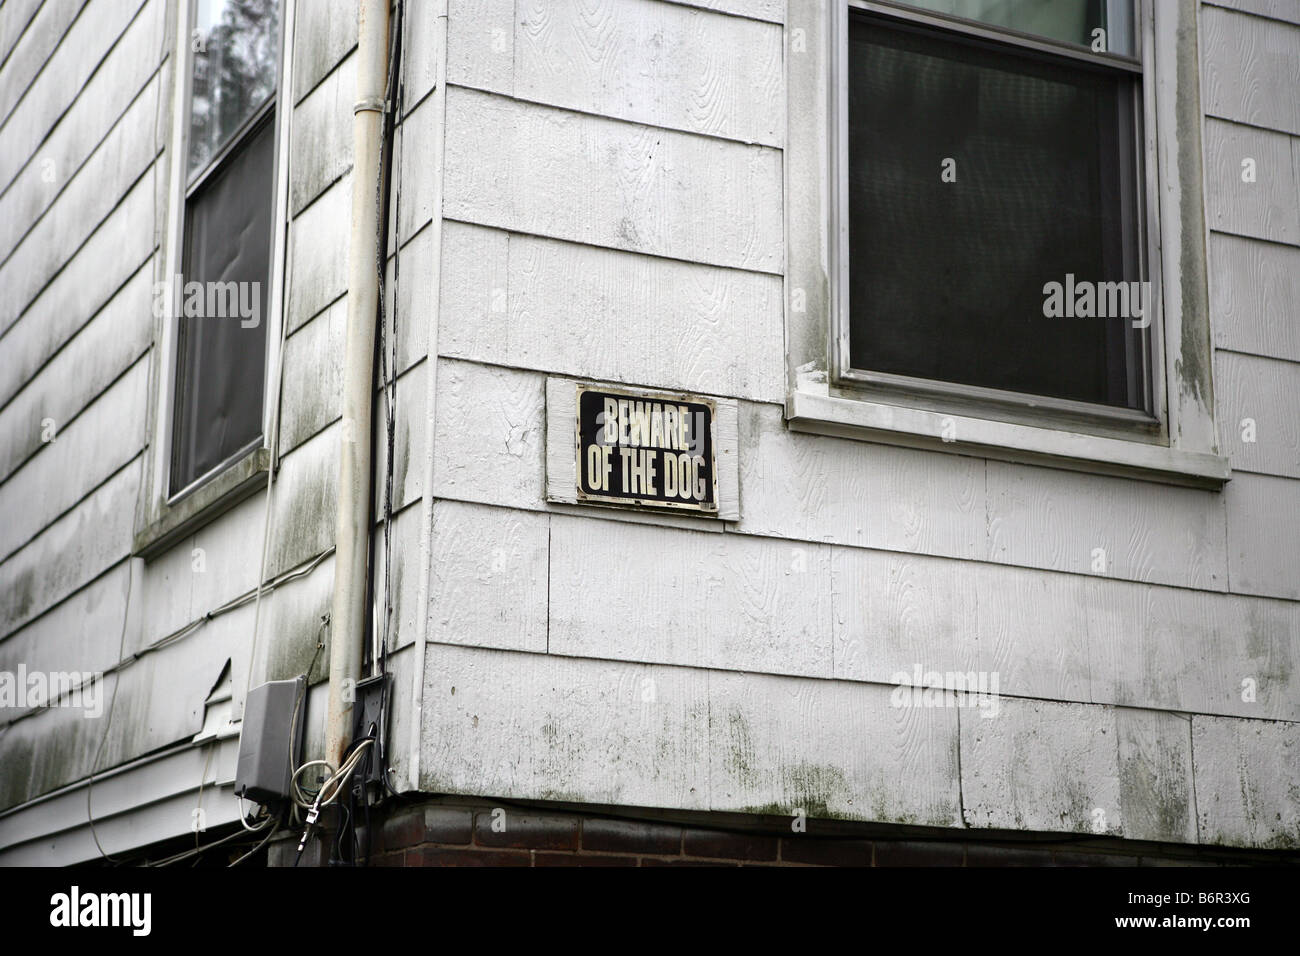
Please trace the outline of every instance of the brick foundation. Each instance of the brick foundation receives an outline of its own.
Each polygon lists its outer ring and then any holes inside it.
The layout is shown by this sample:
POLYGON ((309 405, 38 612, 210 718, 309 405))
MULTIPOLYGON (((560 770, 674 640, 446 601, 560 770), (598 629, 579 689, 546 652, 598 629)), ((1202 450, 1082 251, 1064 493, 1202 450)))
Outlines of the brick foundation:
MULTIPOLYGON (((1148 844, 1101 837, 935 830, 808 820, 806 833, 792 833, 790 818, 715 814, 682 814, 670 819, 635 819, 636 811, 521 804, 469 798, 432 798, 425 802, 372 809, 369 862, 371 866, 878 866, 1187 866, 1300 864, 1297 851, 1254 851, 1169 844, 1148 844)), ((272 866, 293 866, 298 840, 296 836, 272 843, 268 863, 272 866)), ((319 836, 310 842, 299 866, 319 866, 327 864, 326 840, 319 836)), ((367 833, 358 834, 364 848, 367 833)))

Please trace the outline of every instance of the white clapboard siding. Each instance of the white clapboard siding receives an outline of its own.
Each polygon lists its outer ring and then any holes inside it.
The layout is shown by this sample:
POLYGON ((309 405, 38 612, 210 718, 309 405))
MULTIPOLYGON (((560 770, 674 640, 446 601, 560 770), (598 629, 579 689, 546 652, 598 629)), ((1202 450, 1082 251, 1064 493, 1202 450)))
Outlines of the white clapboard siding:
POLYGON ((1206 162, 1205 168, 1208 224, 1213 229, 1295 245, 1300 244, 1300 204, 1296 203, 1297 183, 1290 137, 1282 134, 1211 118, 1206 120, 1204 145, 1206 162), (1255 182, 1243 181, 1243 160, 1254 159, 1255 182))
POLYGON ((1215 342, 1218 347, 1300 362, 1300 322, 1289 320, 1300 302, 1300 248, 1214 232, 1210 237, 1209 248, 1211 316, 1215 342))
POLYGON ((119 646, 117 640, 106 640, 104 635, 120 635, 126 608, 128 562, 122 561, 70 596, 18 630, 0 639, 0 672, 15 673, 21 664, 30 672, 74 671, 96 673, 103 672, 117 663, 119 646))
POLYGON ((42 0, 9 0, 0 6, 0 61, 7 59, 14 51, 42 5, 42 0))
POLYGON ((420 745, 421 789, 432 792, 500 795, 504 797, 569 800, 594 803, 705 809, 709 806, 709 737, 706 671, 689 668, 638 666, 612 662, 576 660, 548 655, 429 644, 427 651, 420 745))
MULTIPOLYGON (((256 587, 262 549, 265 508, 263 495, 256 495, 241 502, 216 521, 207 524, 150 562, 140 594, 143 611, 140 627, 137 632, 140 646, 146 646, 175 632, 232 599, 256 587)), ((128 645, 127 653, 139 649, 128 645)))
POLYGON ((75 18, 80 14, 87 0, 64 0, 64 2, 41 5, 29 22, 25 24, 21 41, 10 49, 7 45, 9 30, 15 27, 9 16, 4 17, 5 23, 0 28, 0 92, 0 123, 6 118, 54 51, 75 18))
MULTIPOLYGON (((392 615, 388 644, 390 652, 424 639, 425 623, 428 616, 428 606, 420 604, 422 588, 421 576, 424 572, 423 551, 429 540, 429 526, 424 523, 424 511, 417 499, 394 513, 391 534, 392 563, 387 584, 392 615)), ((382 603, 385 584, 383 574, 383 558, 378 558, 373 567, 376 594, 382 603)), ((383 531, 382 511, 377 517, 375 535, 380 546, 376 553, 382 553, 383 531)), ((319 613, 313 619, 319 622, 319 613)), ((332 600, 332 594, 325 603, 332 600)), ((409 683, 400 686, 409 687, 409 683)))
POLYGON ((559 654, 823 677, 832 677, 829 548, 726 534, 722 535, 555 514, 551 519, 550 650, 559 654))
MULTIPOLYGON (((399 377, 397 384, 396 412, 394 418, 394 440, 393 509, 398 510, 422 497, 426 472, 427 417, 425 413, 427 363, 422 362, 399 377)), ((387 468, 386 420, 386 394, 380 393, 374 400, 380 438, 376 449, 373 491, 376 514, 382 514, 385 494, 384 478, 387 468)))
POLYGON ((356 4, 351 0, 313 0, 296 4, 294 15, 295 31, 292 74, 293 78, 293 101, 296 105, 356 47, 358 22, 356 4))
POLYGON ((1201 45, 1204 82, 1203 106, 1207 115, 1300 135, 1300 99, 1294 93, 1300 86, 1300 26, 1205 6, 1201 18, 1201 45))
POLYGON ((897 707, 890 688, 752 674, 710 674, 708 682, 710 809, 796 815, 801 810, 810 816, 950 827, 961 825, 957 751, 957 719, 953 709, 897 707))
MULTIPOLYGON (((95 315, 140 270, 153 251, 154 193, 148 177, 141 180, 17 321, 0 332, 0 346, 7 356, 0 366, 0 395, 6 401, 34 375, 39 367, 95 315)), ((147 290, 152 297, 152 275, 147 290)), ((125 304, 114 302, 112 309, 125 304)), ((144 307, 152 309, 152 299, 144 307)))
POLYGON ((351 173, 335 183, 294 219, 290 227, 290 276, 286 322, 288 331, 293 331, 346 292, 348 277, 348 243, 351 214, 351 173))
POLYGON ((1223 449, 1230 457, 1234 471, 1242 470, 1300 479, 1300 364, 1219 351, 1215 358, 1215 395, 1223 449))
POLYGON ((443 15, 440 4, 416 3, 404 6, 405 28, 405 44, 402 54, 402 65, 405 87, 405 107, 408 111, 420 104, 433 90, 437 81, 436 45, 434 39, 438 29, 438 21, 443 15))
POLYGON ((399 252, 391 249, 385 276, 385 290, 387 309, 384 319, 385 336, 392 336, 393 322, 397 322, 397 367, 401 370, 408 369, 427 355, 429 331, 438 313, 438 297, 434 289, 436 271, 432 249, 436 231, 444 226, 440 220, 421 229, 407 240, 399 252), (394 264, 400 266, 394 279, 394 264), (397 309, 394 315, 394 295, 397 309))
POLYGON ((780 814, 802 808, 811 816, 833 813, 855 818, 944 825, 959 824, 955 721, 951 711, 890 712, 888 689, 795 678, 719 674, 694 668, 637 665, 436 645, 429 645, 422 732, 421 785, 425 790, 687 809, 748 810, 780 814))
POLYGON ((791 432, 785 425, 781 407, 741 403, 740 418, 742 518, 736 529, 745 533, 969 557, 983 556, 985 534, 984 461, 971 458, 791 432))
POLYGON ((462 88, 448 90, 444 215, 449 218, 529 233, 698 262, 777 273, 782 269, 782 185, 780 151, 538 106, 462 88))
POLYGON ((32 301, 65 264, 71 251, 76 250, 97 228, 138 179, 150 171, 156 152, 154 134, 157 103, 155 97, 141 97, 135 102, 50 208, 25 236, 0 267, 0 286, 7 290, 0 308, 0 325, 7 327, 32 301))
POLYGON ((333 546, 338 495, 338 463, 341 423, 336 421, 282 459, 272 494, 272 533, 268 557, 267 576, 272 577, 298 566, 333 546))
POLYGON ((17 325, 0 342, 5 359, 0 370, 0 393, 10 394, 10 387, 18 391, 0 408, 0 481, 9 476, 20 464, 43 447, 41 422, 50 418, 59 428, 74 418, 90 402, 149 350, 152 342, 152 314, 150 306, 151 270, 147 264, 118 292, 113 301, 67 342, 46 342, 49 323, 42 324, 35 313, 17 325), (40 353, 60 347, 42 370, 24 384, 16 380, 35 365, 40 353))
POLYGON ((17 551, 48 525, 139 454, 146 443, 145 430, 149 375, 148 361, 140 360, 71 422, 54 434, 54 440, 44 444, 38 453, 0 484, 0 514, 5 516, 0 533, 0 562, 17 551))
POLYGON ((1300 24, 1300 6, 1292 0, 1202 0, 1205 5, 1237 10, 1292 23, 1300 24))
POLYGON ((512 94, 514 58, 516 0, 448 0, 447 49, 447 82, 508 95, 512 94))
MULTIPOLYGON (((1087 624, 1082 607, 1083 578, 924 556, 835 548, 832 555, 835 611, 835 677, 845 679, 899 683, 904 672, 912 683, 915 670, 943 675, 977 673, 996 674, 1001 693, 1087 702, 1090 698, 1087 624)), ((943 686, 956 686, 956 679, 943 678, 943 686)))
POLYGON ((296 330, 284 343, 284 364, 282 381, 279 453, 285 455, 340 417, 342 397, 342 367, 347 319, 347 299, 341 298, 296 330))
POLYGON ((353 105, 356 99, 356 56, 349 55, 307 96, 294 108, 291 127, 289 181, 291 215, 296 216, 328 187, 346 174, 353 164, 353 105))
POLYGON ((1300 719, 1300 606, 1291 602, 1164 587, 921 556, 835 548, 832 554, 836 678, 897 683, 901 672, 911 675, 916 667, 944 676, 943 686, 956 686, 946 675, 980 672, 997 676, 1000 692, 1014 696, 1282 719, 1300 719), (1251 694, 1243 701, 1243 682, 1249 677, 1251 694))
POLYGON ((544 499, 545 404, 543 375, 449 360, 439 360, 437 374, 433 478, 433 495, 445 498, 534 509, 541 509, 544 499))
POLYGON ((1139 581, 1221 590, 1227 588, 1222 497, 1216 492, 1179 488, 1146 482, 990 461, 987 466, 988 556, 990 560, 1047 569, 1098 574, 1139 581))
POLYGON ((1123 836, 1117 722, 1113 708, 1001 698, 996 712, 965 709, 960 718, 962 798, 965 822, 970 827, 983 828, 1083 832, 1123 836))
POLYGON ((652 125, 779 147, 784 140, 783 29, 777 24, 747 21, 655 0, 529 0, 519 6, 514 39, 514 95, 519 98, 652 125))
POLYGON ((680 3, 689 6, 719 11, 737 16, 777 23, 784 22, 786 14, 786 0, 666 0, 666 2, 680 3))
POLYGON ((398 180, 390 191, 389 228, 389 250, 396 249, 398 239, 403 246, 433 219, 436 178, 433 174, 437 139, 442 134, 438 100, 426 100, 406 115, 396 132, 395 159, 398 180))
MULTIPOLYGON (((92 154, 106 148, 105 139, 122 136, 120 129, 124 115, 141 109, 157 111, 160 86, 167 91, 173 78, 170 69, 159 69, 159 47, 162 25, 158 18, 145 18, 133 26, 35 152, 0 198, 0 257, 7 256, 20 239, 68 186, 92 154)), ((152 148, 159 137, 151 127, 135 145, 152 148)))
POLYGON ((115 45, 133 49, 145 69, 131 93, 139 87, 161 58, 161 33, 165 11, 163 0, 90 0, 16 107, 0 126, 0 136, 5 140, 5 149, 0 152, 0 189, 9 186, 20 169, 34 156, 40 145, 97 70, 111 66, 105 62, 115 45), (146 37, 154 38, 149 50, 134 45, 146 37))
POLYGON ((1239 593, 1263 595, 1300 600, 1300 481, 1240 473, 1223 491, 1227 515, 1228 558, 1232 590, 1239 593))
POLYGON ((1118 707, 1115 711, 1118 739, 1121 815, 1124 837, 1128 839, 1190 843, 1196 842, 1191 736, 1188 718, 1181 714, 1118 707))
POLYGON ((689 263, 449 222, 443 236, 440 350, 444 355, 610 381, 779 402, 784 397, 782 290, 780 277, 689 263))
POLYGON ((21 550, 0 564, 0 633, 9 633, 96 578, 104 570, 126 555, 130 547, 141 469, 138 457, 135 462, 123 468, 70 511, 51 524, 21 550))
MULTIPOLYGON (((1300 720, 1300 607, 1295 602, 1087 579, 1083 600, 1056 609, 1056 616, 1085 620, 1093 701, 1175 711, 1300 720)), ((1030 609, 1029 616, 1051 609, 1030 609)))
POLYGON ((540 652, 547 652, 550 515, 438 500, 433 507, 432 555, 428 613, 428 639, 436 642, 480 647, 540 652))
POLYGON ((1191 716, 1199 839, 1202 843, 1244 846, 1292 846, 1300 829, 1300 805, 1295 796, 1295 769, 1300 763, 1300 723, 1251 721, 1195 715, 1191 716))

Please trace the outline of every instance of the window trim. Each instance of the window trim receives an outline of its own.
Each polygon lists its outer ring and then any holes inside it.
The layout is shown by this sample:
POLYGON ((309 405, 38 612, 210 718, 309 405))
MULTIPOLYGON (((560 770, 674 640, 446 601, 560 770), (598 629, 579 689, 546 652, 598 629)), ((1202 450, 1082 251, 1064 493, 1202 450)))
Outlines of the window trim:
MULTIPOLYGON (((952 29, 957 20, 923 11, 899 9, 877 0, 844 0, 828 5, 812 0, 791 0, 788 19, 786 182, 787 275, 787 420, 794 429, 1105 473, 1217 488, 1230 477, 1227 461, 1218 451, 1209 374, 1211 352, 1205 270, 1205 228, 1199 95, 1191 123, 1174 95, 1177 83, 1201 84, 1193 13, 1189 44, 1184 13, 1169 9, 1158 32, 1152 0, 1138 0, 1134 30, 1137 58, 1109 55, 1114 62, 1143 63, 1140 83, 1142 138, 1137 147, 1144 187, 1139 209, 1145 227, 1142 251, 1153 300, 1148 371, 1152 414, 1133 414, 1131 410, 967 386, 870 373, 870 382, 839 364, 848 353, 846 301, 847 191, 844 187, 848 124, 846 58, 850 7, 952 29), (1164 276, 1178 277, 1183 245, 1192 245, 1198 290, 1183 277, 1171 289, 1164 276), (1194 203, 1179 188, 1195 172, 1194 203), (1193 313, 1185 321, 1179 310, 1188 292, 1193 313)), ((1028 43, 1088 60, 1098 55, 1047 40, 1027 39, 1028 43)), ((1001 30, 961 21, 961 30, 1007 39, 1001 30)))
POLYGON ((278 371, 283 337, 289 186, 289 141, 293 108, 291 92, 295 0, 280 0, 276 93, 250 116, 216 157, 192 176, 188 170, 188 108, 192 68, 191 32, 194 0, 175 4, 173 45, 170 55, 172 98, 166 181, 166 204, 155 227, 164 235, 160 249, 161 273, 155 269, 155 283, 167 282, 182 270, 188 196, 209 177, 233 144, 264 120, 271 109, 275 128, 271 263, 265 324, 266 355, 261 436, 182 489, 170 489, 177 372, 178 318, 164 314, 155 321, 154 386, 150 400, 150 452, 146 459, 145 490, 136 516, 133 554, 150 559, 263 486, 277 463, 276 450, 269 445, 280 387, 278 371))

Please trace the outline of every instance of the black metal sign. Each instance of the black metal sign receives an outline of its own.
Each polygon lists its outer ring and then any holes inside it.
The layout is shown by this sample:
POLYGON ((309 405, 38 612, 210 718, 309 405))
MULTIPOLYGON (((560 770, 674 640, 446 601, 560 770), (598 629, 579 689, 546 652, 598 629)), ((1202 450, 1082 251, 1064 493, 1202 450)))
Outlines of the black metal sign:
POLYGON ((577 491, 578 499, 709 512, 718 511, 715 451, 715 404, 711 400, 681 395, 660 395, 579 386, 577 390, 577 491))

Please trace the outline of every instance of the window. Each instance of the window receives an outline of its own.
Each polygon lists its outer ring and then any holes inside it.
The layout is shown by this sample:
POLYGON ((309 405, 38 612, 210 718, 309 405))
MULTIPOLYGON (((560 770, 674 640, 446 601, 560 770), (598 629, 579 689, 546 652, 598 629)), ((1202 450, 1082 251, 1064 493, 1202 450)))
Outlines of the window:
POLYGON ((174 293, 177 333, 169 487, 172 498, 261 444, 264 385, 267 363, 267 317, 275 200, 275 121, 279 52, 278 0, 195 0, 192 21, 180 290, 174 293))
POLYGON ((849 22, 847 66, 847 353, 839 358, 847 380, 928 391, 944 385, 973 386, 985 400, 1014 400, 1014 394, 1149 412, 1148 329, 1142 298, 1143 228, 1139 210, 1140 70, 1133 53, 1132 10, 1128 3, 1096 0, 946 0, 930 0, 880 14, 855 11, 849 22), (919 11, 923 7, 972 18, 951 21, 919 11), (996 31, 973 21, 997 23, 996 31))
POLYGON ((791 429, 1202 487, 1220 488, 1230 472, 1219 452, 1214 418, 1195 6, 1138 0, 788 0, 785 174, 787 417, 791 429))

